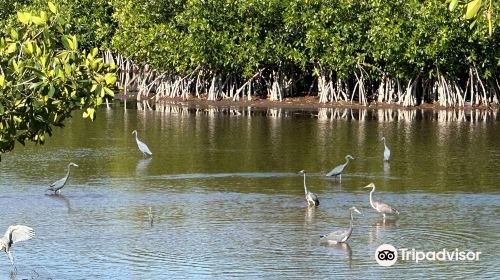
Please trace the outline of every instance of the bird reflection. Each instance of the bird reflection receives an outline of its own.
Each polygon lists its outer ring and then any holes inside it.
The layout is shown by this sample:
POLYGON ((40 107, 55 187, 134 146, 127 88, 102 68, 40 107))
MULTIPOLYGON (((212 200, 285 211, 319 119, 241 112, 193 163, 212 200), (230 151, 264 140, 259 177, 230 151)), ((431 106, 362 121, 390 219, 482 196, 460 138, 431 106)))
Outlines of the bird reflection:
POLYGON ((388 174, 390 170, 390 163, 388 161, 384 161, 383 166, 384 170, 384 174, 387 175, 388 175, 388 174))
POLYGON ((305 211, 305 222, 306 224, 310 224, 313 220, 315 215, 316 208, 314 207, 307 207, 305 211))
POLYGON ((151 162, 152 158, 146 158, 148 159, 143 159, 139 160, 136 166, 136 174, 140 174, 144 172, 144 171, 151 162))
POLYGON ((154 222, 154 215, 152 209, 152 207, 149 207, 148 212, 148 217, 150 226, 152 229, 154 222))
POLYGON ((64 203, 67 209, 67 211, 69 214, 71 210, 71 206, 69 198, 61 194, 44 194, 48 197, 54 200, 56 200, 64 203))
POLYGON ((332 249, 332 252, 337 255, 337 254, 341 254, 345 256, 348 260, 349 268, 352 268, 352 250, 349 244, 347 243, 339 243, 335 244, 323 243, 323 245, 332 249))
POLYGON ((397 223, 396 225, 397 220, 393 219, 380 219, 380 220, 371 225, 370 228, 369 235, 370 233, 370 241, 375 241, 379 238, 381 233, 385 231, 397 228, 397 223))

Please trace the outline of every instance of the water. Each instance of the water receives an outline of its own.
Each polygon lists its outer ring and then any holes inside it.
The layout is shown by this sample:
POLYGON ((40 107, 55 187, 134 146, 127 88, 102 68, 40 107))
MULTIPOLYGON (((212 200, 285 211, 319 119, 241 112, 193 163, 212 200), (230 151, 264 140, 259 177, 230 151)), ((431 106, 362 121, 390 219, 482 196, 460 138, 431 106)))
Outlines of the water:
POLYGON ((118 102, 110 109, 98 110, 96 122, 91 123, 75 115, 64 129, 56 129, 45 146, 17 146, 13 153, 2 155, 0 189, 0 231, 12 224, 24 224, 34 227, 36 239, 14 244, 12 251, 17 263, 17 274, 13 274, 7 257, 0 253, 0 279, 86 279, 261 278, 274 279, 315 277, 320 279, 335 278, 421 278, 431 276, 439 278, 499 278, 500 273, 497 267, 500 248, 500 195, 498 185, 500 165, 500 121, 496 112, 462 111, 446 111, 368 110, 323 108, 318 111, 277 109, 263 110, 244 108, 188 108, 180 106, 159 106, 153 111, 132 108, 124 110, 118 102), (479 261, 424 261, 417 264, 413 261, 401 260, 390 268, 379 266, 374 259, 375 249, 383 243, 424 251, 459 250, 481 252, 479 261), (355 217, 353 234, 346 245, 331 246, 320 243, 319 236, 349 224, 348 209, 355 205, 364 215, 355 217), (375 198, 390 204, 401 212, 399 219, 383 220, 368 204, 368 190, 361 188, 371 182, 377 186, 375 198), (50 196, 45 190, 49 184, 64 176, 69 161, 77 163, 61 196, 50 196), (320 208, 307 210, 301 178, 297 171, 308 170, 308 187, 320 197, 320 208), (324 178, 323 174, 344 161, 344 156, 349 153, 354 156, 341 181, 324 178), (152 159, 144 159, 138 151, 131 132, 134 128, 153 153, 152 159), (383 164, 383 135, 392 151, 391 163, 383 164), (147 217, 150 206, 154 217, 152 227, 147 217))

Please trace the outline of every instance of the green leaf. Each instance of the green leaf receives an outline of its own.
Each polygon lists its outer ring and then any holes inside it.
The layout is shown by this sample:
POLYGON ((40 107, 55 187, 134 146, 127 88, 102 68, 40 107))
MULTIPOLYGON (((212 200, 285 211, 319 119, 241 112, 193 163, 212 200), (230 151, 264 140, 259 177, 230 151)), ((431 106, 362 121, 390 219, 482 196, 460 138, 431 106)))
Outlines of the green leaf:
POLYGON ((54 89, 53 85, 50 85, 49 89, 48 96, 52 98, 55 92, 55 87, 54 89))
POLYGON ((458 3, 458 0, 451 0, 451 2, 449 4, 449 11, 453 11, 456 7, 458 3))
POLYGON ((24 24, 29 24, 31 21, 31 14, 26 12, 17 12, 17 16, 19 21, 24 24))
POLYGON ((95 110, 94 108, 87 108, 87 113, 89 117, 90 117, 92 121, 94 120, 95 110))
POLYGON ((16 43, 12 43, 10 44, 9 44, 7 49, 6 52, 8 54, 15 52, 17 50, 17 46, 16 43))
POLYGON ((31 18, 34 24, 35 23, 37 25, 41 25, 45 24, 45 21, 40 17, 34 16, 31 18))
POLYGON ((0 75, 0 88, 3 88, 5 85, 5 79, 3 75, 0 75))
POLYGON ((467 4, 467 8, 465 16, 464 15, 465 19, 470 19, 476 16, 481 6, 481 0, 473 0, 467 4))
POLYGON ((53 3, 49 1, 48 4, 49 9, 52 13, 56 14, 57 13, 57 9, 55 5, 53 3))
POLYGON ((62 36, 62 43, 65 49, 69 50, 70 48, 69 41, 70 41, 67 36, 62 36))
POLYGON ((104 91, 109 95, 113 97, 114 95, 114 94, 113 90, 109 89, 111 88, 105 87, 104 86, 104 91))
POLYGON ((16 30, 15 29, 11 29, 11 38, 15 40, 19 39, 18 38, 18 34, 16 30))
POLYGON ((105 77, 106 84, 111 85, 115 83, 117 79, 116 75, 115 75, 111 73, 106 73, 104 79, 105 77))

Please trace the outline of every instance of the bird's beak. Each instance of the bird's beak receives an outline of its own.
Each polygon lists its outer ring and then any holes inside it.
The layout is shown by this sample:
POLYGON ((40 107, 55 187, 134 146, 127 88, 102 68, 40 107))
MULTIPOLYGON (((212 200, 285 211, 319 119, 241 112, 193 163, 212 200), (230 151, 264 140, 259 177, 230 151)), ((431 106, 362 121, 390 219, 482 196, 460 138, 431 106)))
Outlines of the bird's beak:
POLYGON ((371 182, 370 184, 362 188, 373 188, 374 186, 373 182, 372 184, 371 182))
POLYGON ((75 164, 75 167, 79 167, 79 165, 75 164))
POLYGON ((305 170, 302 170, 297 173, 301 174, 305 173, 305 170))

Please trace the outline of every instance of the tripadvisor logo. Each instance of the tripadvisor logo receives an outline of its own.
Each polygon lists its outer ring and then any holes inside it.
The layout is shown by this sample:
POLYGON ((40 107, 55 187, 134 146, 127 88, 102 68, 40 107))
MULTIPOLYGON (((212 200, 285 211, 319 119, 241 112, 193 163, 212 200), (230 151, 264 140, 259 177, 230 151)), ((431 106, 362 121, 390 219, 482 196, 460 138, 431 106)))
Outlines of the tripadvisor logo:
POLYGON ((404 248, 398 250, 393 246, 389 244, 382 244, 375 250, 375 259, 380 266, 392 266, 397 262, 398 258, 403 261, 413 261, 417 263, 424 261, 478 261, 480 258, 481 252, 467 251, 462 251, 457 248, 450 250, 446 248, 436 251, 420 251, 413 248, 412 249, 404 248))

